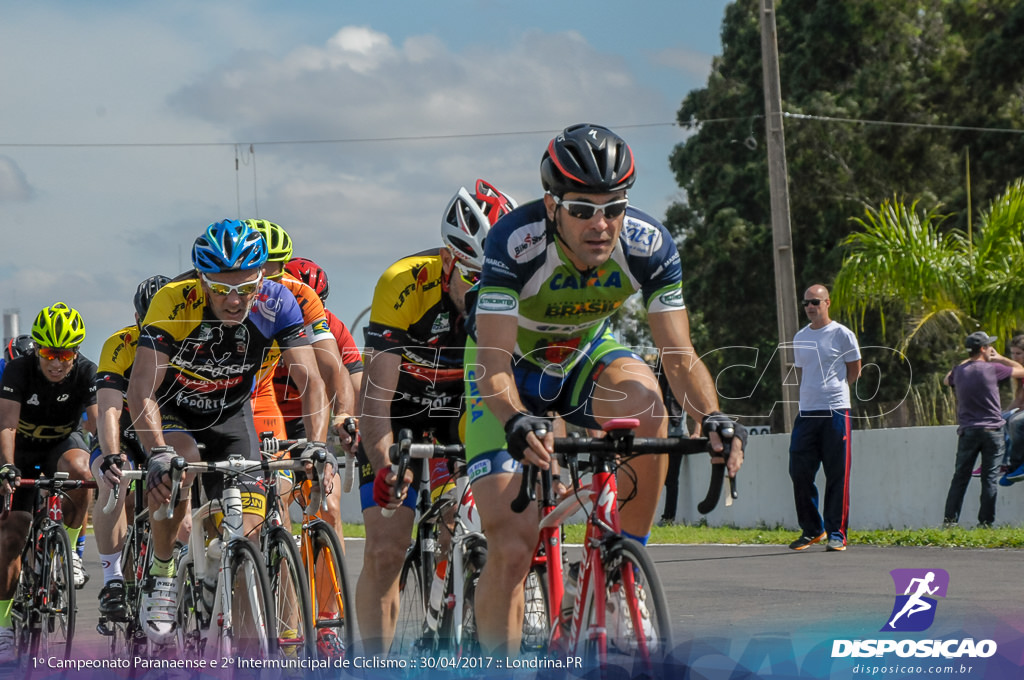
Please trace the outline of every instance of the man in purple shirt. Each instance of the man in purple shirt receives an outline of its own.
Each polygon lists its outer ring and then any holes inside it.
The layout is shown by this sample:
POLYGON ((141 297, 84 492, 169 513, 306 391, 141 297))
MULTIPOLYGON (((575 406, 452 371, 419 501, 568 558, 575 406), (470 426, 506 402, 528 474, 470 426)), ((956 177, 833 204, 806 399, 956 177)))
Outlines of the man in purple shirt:
POLYGON ((998 339, 982 331, 977 331, 967 336, 965 342, 970 354, 965 361, 955 367, 946 375, 944 382, 955 389, 958 405, 958 446, 954 473, 946 499, 944 521, 947 526, 955 525, 958 521, 964 497, 977 456, 981 453, 982 487, 978 521, 980 526, 990 526, 994 523, 997 492, 998 465, 1003 455, 1004 442, 1003 427, 1005 423, 1001 410, 998 382, 1011 377, 1018 378, 1024 377, 1024 366, 999 354, 991 344, 998 339))

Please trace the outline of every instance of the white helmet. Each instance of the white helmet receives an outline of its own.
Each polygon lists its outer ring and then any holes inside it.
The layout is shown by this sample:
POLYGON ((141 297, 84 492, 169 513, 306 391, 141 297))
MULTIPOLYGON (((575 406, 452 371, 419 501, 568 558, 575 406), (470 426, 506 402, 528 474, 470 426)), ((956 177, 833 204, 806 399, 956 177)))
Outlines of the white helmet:
POLYGON ((477 179, 474 196, 465 187, 461 187, 449 203, 444 215, 441 228, 442 239, 459 263, 478 271, 482 269, 484 260, 484 243, 490 229, 503 215, 507 214, 517 207, 517 203, 509 196, 482 179, 477 179))

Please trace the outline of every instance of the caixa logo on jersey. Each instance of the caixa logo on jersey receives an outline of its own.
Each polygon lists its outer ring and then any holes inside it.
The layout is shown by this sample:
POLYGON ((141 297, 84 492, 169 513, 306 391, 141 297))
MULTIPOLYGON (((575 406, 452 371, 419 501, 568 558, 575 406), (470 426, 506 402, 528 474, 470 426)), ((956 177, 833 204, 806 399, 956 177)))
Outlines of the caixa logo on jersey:
MULTIPOLYGON (((938 568, 912 569, 893 569, 890 573, 894 583, 895 595, 893 608, 880 632, 922 632, 933 625, 938 608, 938 598, 946 597, 950 580, 948 572, 938 568)), ((881 657, 894 652, 898 657, 937 658, 985 658, 993 656, 998 648, 993 640, 975 640, 971 638, 938 640, 934 639, 913 640, 875 639, 851 640, 834 640, 831 657, 881 657)))

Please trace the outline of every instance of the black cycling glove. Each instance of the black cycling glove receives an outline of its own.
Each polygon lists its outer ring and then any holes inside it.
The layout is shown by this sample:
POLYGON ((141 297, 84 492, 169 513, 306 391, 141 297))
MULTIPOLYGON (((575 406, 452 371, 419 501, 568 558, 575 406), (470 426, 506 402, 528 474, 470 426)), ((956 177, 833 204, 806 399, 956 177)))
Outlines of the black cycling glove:
POLYGON ((153 488, 161 484, 163 476, 170 472, 171 462, 175 455, 175 451, 173 447, 169 446, 158 446, 151 449, 147 462, 147 468, 146 485, 147 489, 153 488))
POLYGON ((307 462, 313 462, 314 458, 319 458, 319 452, 322 451, 326 454, 326 465, 333 466, 335 475, 339 469, 336 456, 327 448, 325 443, 321 442, 309 442, 300 457, 300 460, 307 462))
POLYGON ((518 461, 522 461, 526 451, 529 447, 527 440, 528 433, 533 432, 539 438, 551 430, 552 424, 549 418, 523 413, 518 413, 506 422, 504 427, 506 435, 507 449, 512 458, 518 461))
POLYGON ((714 411, 704 416, 702 420, 702 433, 705 437, 712 432, 716 432, 722 437, 725 448, 724 454, 728 457, 732 437, 739 438, 743 449, 746 450, 748 433, 746 427, 719 411, 714 411))

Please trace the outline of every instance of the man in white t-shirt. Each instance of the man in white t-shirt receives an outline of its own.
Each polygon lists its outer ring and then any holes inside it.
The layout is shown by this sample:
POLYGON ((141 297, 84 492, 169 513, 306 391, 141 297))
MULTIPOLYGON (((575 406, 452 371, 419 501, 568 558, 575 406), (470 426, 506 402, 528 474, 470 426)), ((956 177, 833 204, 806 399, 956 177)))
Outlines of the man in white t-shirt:
POLYGON ((794 336, 795 365, 800 373, 799 411, 791 436, 789 472, 793 483, 796 511, 802 535, 788 546, 794 550, 804 550, 816 543, 827 540, 826 551, 846 550, 849 507, 849 482, 851 443, 850 386, 861 374, 861 355, 856 337, 851 330, 829 317, 830 300, 828 289, 817 283, 806 290, 802 304, 810 323, 794 336), (819 499, 815 479, 819 467, 823 467, 825 475, 824 512, 819 512, 819 499))

